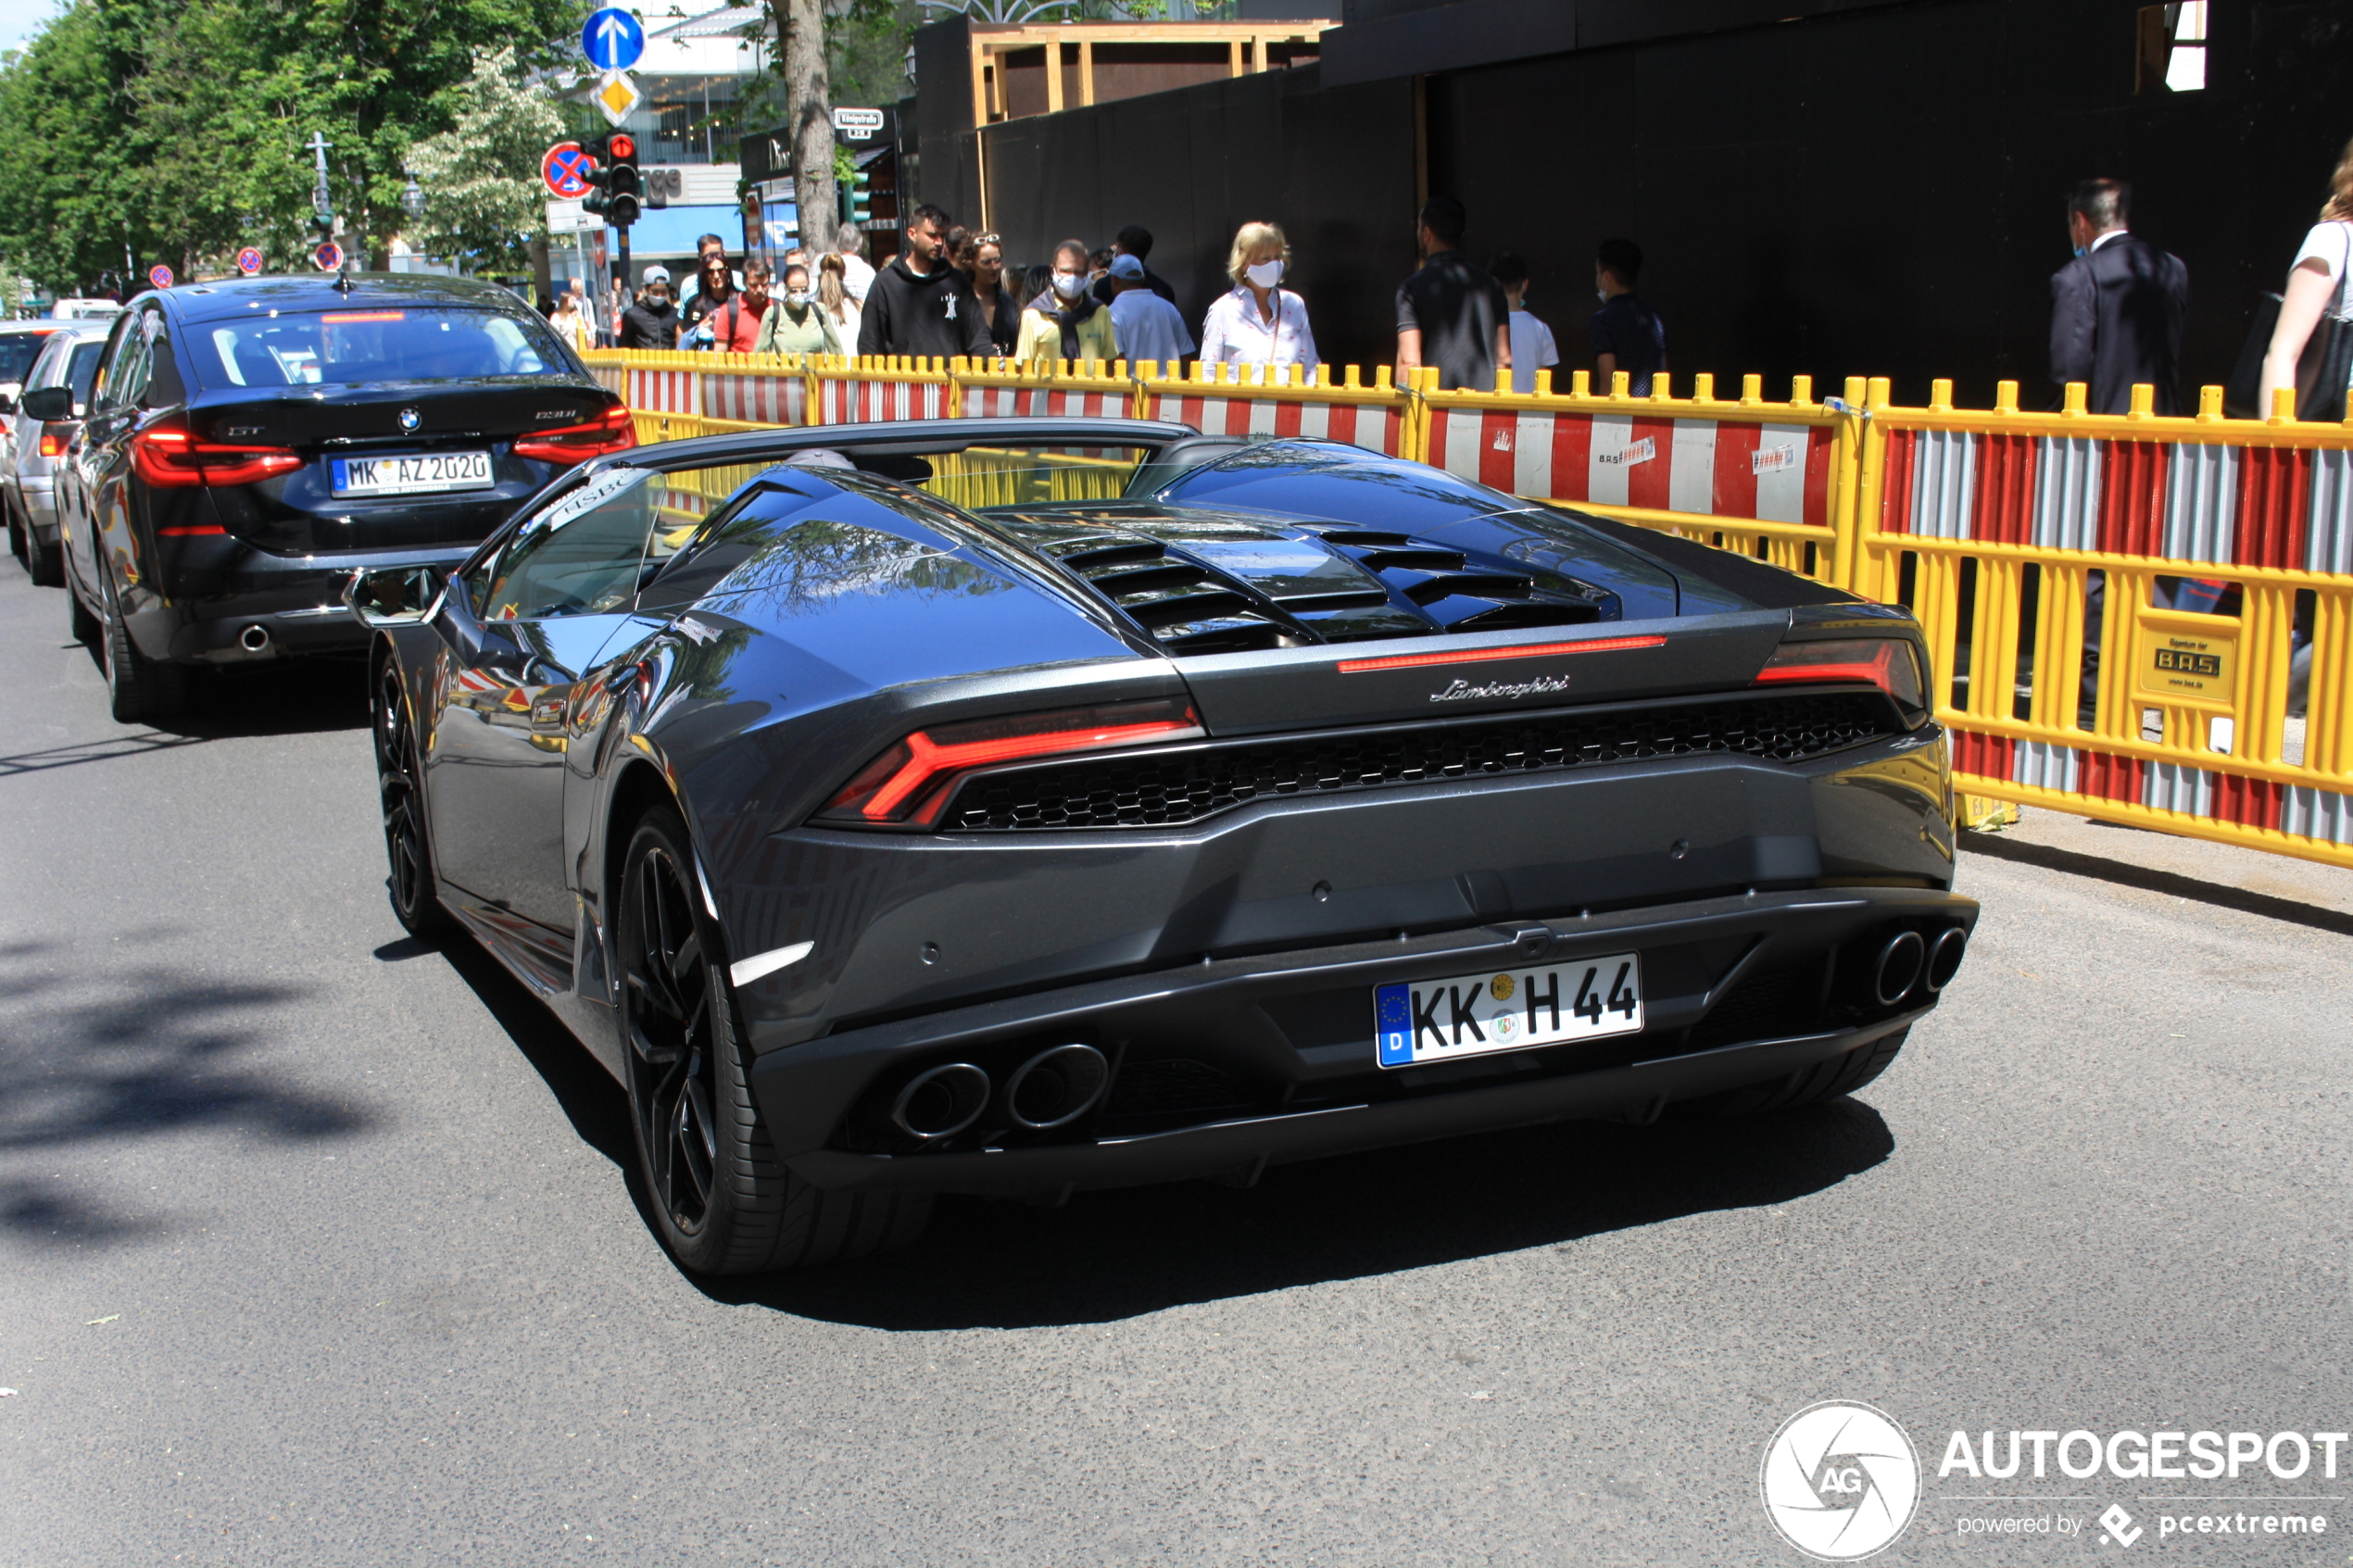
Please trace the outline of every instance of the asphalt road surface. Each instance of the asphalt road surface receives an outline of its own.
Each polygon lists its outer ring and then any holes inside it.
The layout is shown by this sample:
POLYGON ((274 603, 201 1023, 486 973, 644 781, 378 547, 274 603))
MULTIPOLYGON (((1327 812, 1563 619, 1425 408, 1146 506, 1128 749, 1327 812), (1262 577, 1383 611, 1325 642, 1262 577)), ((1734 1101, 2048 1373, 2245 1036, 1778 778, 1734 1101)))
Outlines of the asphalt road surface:
POLYGON ((2047 816, 1964 856, 1986 917, 1963 975, 1887 1076, 1853 1100, 1745 1123, 1557 1126, 1271 1172, 1255 1190, 1197 1184, 1081 1197, 1063 1210, 950 1199, 916 1249, 884 1260, 721 1288, 683 1277, 649 1236, 625 1172, 623 1094, 486 957, 406 941, 386 907, 361 684, 353 668, 274 668, 216 683, 170 732, 113 725, 92 659, 66 637, 66 599, 0 571, 0 1564, 1799 1563, 1759 1502, 1759 1464, 1779 1425, 1815 1400, 1869 1400, 1907 1431, 1925 1469, 1919 1514, 1881 1563, 2115 1561, 2093 1518, 2113 1501, 2135 1516, 2135 1562, 2340 1562, 2353 1550, 2353 1451, 2293 1481, 1978 1480, 1938 1474, 1951 1432, 2347 1429, 2347 1123, 2353 1109, 2353 874, 2047 816), (2329 1515, 2328 1537, 2160 1537, 2155 1497, 2221 1499, 2177 1507, 2329 1515), (1960 1536, 1964 1519, 2054 1520, 2051 1535, 1960 1536))

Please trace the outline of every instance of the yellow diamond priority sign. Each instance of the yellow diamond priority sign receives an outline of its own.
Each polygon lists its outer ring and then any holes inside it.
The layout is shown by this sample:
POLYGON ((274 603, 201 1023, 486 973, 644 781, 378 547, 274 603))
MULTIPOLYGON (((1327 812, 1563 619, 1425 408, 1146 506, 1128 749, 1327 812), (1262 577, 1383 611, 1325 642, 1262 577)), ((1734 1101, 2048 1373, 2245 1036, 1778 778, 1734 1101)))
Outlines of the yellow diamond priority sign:
POLYGON ((618 128, 641 100, 642 95, 626 72, 612 71, 605 74, 594 98, 610 124, 618 128))

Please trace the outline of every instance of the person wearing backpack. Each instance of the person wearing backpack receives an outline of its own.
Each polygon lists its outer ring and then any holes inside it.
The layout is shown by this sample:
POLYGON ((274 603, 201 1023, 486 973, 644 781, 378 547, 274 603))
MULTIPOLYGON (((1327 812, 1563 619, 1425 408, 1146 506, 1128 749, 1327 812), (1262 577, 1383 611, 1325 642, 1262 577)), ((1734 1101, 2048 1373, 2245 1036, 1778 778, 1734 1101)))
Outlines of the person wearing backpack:
POLYGON ((2348 383, 2353 383, 2353 301, 2348 301, 2347 274, 2353 271, 2353 142, 2348 143, 2331 179, 2331 194, 2292 263, 2262 366, 2259 395, 2253 413, 2268 418, 2275 390, 2297 388, 2297 419, 2335 423, 2346 417, 2348 383))

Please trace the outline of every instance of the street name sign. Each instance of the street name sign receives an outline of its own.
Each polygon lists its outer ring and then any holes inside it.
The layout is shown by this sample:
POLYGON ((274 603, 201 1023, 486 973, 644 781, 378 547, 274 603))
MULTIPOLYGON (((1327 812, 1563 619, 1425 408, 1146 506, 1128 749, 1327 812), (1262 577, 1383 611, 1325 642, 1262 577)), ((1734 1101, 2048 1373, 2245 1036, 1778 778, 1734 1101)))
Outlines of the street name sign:
POLYGON ((885 118, 882 109, 866 107, 837 107, 832 110, 832 119, 835 129, 853 140, 868 140, 884 127, 885 118))

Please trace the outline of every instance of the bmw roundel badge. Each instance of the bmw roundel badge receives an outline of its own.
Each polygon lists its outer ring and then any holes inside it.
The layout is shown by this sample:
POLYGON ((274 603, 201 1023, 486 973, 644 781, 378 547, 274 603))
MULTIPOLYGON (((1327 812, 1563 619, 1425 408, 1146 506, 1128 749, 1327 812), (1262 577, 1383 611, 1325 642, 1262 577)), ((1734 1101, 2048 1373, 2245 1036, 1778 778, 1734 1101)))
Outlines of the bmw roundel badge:
POLYGON ((403 433, 412 433, 418 430, 422 423, 422 414, 416 408, 407 408, 400 410, 397 417, 398 423, 403 433))

